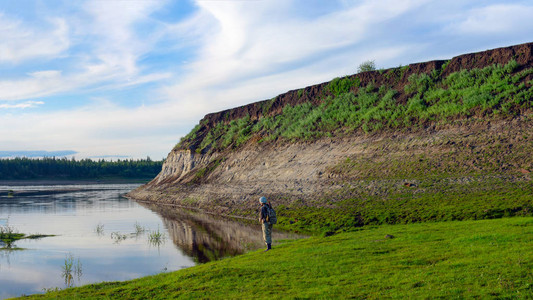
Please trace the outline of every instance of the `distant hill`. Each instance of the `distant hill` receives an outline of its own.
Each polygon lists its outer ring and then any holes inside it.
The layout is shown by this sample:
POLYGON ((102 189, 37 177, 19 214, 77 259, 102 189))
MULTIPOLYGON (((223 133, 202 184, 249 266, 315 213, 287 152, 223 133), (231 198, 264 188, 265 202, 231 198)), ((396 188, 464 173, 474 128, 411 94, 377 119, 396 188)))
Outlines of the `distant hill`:
POLYGON ((0 151, 0 158, 4 158, 27 157, 64 157, 72 155, 78 153, 77 151, 69 150, 53 151, 49 151, 40 150, 36 151, 0 151))

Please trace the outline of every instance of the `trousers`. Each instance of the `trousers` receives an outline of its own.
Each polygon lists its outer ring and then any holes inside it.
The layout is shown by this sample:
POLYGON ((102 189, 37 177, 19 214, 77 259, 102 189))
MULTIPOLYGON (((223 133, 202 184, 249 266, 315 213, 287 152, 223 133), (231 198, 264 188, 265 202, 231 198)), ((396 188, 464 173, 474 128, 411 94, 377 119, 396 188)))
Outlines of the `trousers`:
POLYGON ((264 222, 263 224, 262 222, 263 239, 266 245, 273 243, 272 242, 272 237, 271 239, 272 229, 272 224, 268 223, 269 222, 264 222))

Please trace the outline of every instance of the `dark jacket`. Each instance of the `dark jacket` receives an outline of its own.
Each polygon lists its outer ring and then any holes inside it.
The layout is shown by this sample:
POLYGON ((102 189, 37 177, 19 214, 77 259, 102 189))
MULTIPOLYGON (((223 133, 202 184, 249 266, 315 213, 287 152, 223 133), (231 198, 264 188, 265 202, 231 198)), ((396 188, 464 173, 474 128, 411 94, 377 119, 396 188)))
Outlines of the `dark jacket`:
POLYGON ((262 205, 260 213, 260 218, 264 220, 263 222, 267 222, 268 216, 268 204, 264 204, 266 205, 262 205))

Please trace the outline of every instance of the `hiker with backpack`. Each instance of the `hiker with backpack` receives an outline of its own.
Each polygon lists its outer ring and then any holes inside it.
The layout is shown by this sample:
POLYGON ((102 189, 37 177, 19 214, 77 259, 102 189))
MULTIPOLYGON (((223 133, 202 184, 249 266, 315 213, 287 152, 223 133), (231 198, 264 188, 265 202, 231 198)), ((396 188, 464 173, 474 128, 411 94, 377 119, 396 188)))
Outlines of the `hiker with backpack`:
POLYGON ((266 197, 260 197, 261 209, 259 221, 262 224, 263 238, 266 244, 267 248, 265 251, 271 250, 271 246, 272 240, 271 236, 272 232, 272 225, 276 223, 277 219, 275 211, 272 207, 270 203, 268 203, 266 197))

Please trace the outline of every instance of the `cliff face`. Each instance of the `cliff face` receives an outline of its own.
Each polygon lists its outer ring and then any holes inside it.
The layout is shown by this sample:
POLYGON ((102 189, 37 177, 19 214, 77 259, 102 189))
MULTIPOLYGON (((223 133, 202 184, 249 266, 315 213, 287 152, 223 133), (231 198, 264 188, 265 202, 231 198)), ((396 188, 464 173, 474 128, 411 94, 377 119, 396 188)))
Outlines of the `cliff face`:
MULTIPOLYGON (((511 117, 470 120, 462 119, 446 124, 430 124, 421 128, 363 134, 359 132, 335 137, 324 137, 310 141, 258 143, 259 135, 235 149, 219 149, 215 151, 199 151, 199 147, 211 129, 221 123, 227 124, 232 120, 248 117, 253 121, 265 116, 274 116, 282 113, 284 107, 307 103, 319 105, 328 93, 327 82, 297 90, 290 91, 273 99, 207 115, 201 120, 196 134, 177 145, 169 154, 159 175, 149 183, 130 193, 131 197, 144 201, 160 203, 170 203, 186 207, 194 207, 222 214, 252 216, 256 208, 258 196, 265 195, 278 204, 327 207, 344 198, 362 195, 387 195, 412 184, 434 172, 461 182, 460 178, 479 178, 501 175, 510 180, 529 180, 533 165, 530 153, 533 153, 533 118, 530 110, 511 117)), ((465 69, 480 68, 495 64, 506 64, 513 59, 519 64, 517 71, 533 66, 533 43, 520 45, 458 56, 448 61, 436 61, 414 64, 401 68, 357 74, 347 78, 360 80, 360 86, 350 88, 355 93, 357 89, 371 83, 377 86, 387 85, 398 91, 395 101, 406 102, 409 96, 404 88, 412 74, 429 74, 435 70, 441 70, 443 76, 465 69)), ((529 74, 521 79, 526 87, 531 86, 533 75, 529 74)))
POLYGON ((188 149, 186 150, 174 149, 167 157, 161 171, 153 181, 153 184, 159 184, 175 182, 180 182, 196 167, 206 165, 211 160, 211 156, 198 154, 188 149))

